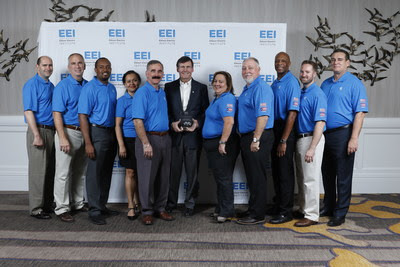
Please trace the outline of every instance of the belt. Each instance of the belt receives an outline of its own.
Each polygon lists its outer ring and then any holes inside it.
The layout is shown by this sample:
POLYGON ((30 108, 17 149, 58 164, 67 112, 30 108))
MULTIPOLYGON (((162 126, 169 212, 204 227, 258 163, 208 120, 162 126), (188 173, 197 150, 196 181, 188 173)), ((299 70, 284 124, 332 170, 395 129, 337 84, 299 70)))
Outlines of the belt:
POLYGON ((155 131, 148 131, 147 133, 151 135, 164 136, 168 134, 168 131, 159 132, 155 131))
POLYGON ((313 132, 309 132, 309 133, 298 134, 297 137, 297 138, 301 139, 300 138, 306 137, 313 136, 313 132))
POLYGON ((56 128, 54 126, 39 124, 37 124, 38 129, 39 128, 46 129, 50 129, 54 130, 56 128))
POLYGON ((348 128, 352 126, 352 124, 349 124, 335 128, 326 130, 325 133, 331 133, 339 130, 348 128))
POLYGON ((115 128, 113 127, 108 127, 96 124, 93 124, 92 122, 91 126, 103 129, 109 130, 113 130, 115 128))
POLYGON ((79 126, 71 125, 64 125, 65 128, 73 129, 74 130, 81 131, 81 128, 79 126))

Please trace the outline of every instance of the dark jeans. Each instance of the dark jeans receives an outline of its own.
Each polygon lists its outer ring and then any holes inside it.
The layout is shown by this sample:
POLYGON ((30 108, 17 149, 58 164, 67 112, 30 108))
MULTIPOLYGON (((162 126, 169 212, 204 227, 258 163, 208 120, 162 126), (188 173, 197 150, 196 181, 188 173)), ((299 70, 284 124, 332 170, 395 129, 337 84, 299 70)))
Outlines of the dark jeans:
POLYGON ((218 150, 220 137, 209 139, 204 139, 203 145, 207 155, 209 168, 212 170, 217 187, 217 197, 218 203, 215 212, 224 217, 231 217, 235 215, 234 206, 233 178, 233 174, 237 157, 239 153, 239 138, 236 133, 232 133, 227 142, 225 149, 227 153, 226 155, 221 155, 218 150))
POLYGON ((274 135, 272 129, 268 129, 263 132, 260 139, 259 151, 255 152, 250 152, 250 147, 253 137, 253 133, 242 134, 240 142, 243 163, 250 192, 249 205, 248 210, 250 214, 249 216, 253 218, 263 220, 265 216, 267 201, 267 181, 270 177, 271 161, 271 152, 274 139, 274 135))
POLYGON ((347 154, 348 142, 350 139, 352 131, 352 127, 342 129, 329 133, 325 133, 325 145, 322 166, 323 184, 325 193, 324 198, 324 207, 330 211, 333 211, 334 216, 339 217, 346 216, 349 208, 351 197, 352 181, 355 153, 349 155, 347 154))

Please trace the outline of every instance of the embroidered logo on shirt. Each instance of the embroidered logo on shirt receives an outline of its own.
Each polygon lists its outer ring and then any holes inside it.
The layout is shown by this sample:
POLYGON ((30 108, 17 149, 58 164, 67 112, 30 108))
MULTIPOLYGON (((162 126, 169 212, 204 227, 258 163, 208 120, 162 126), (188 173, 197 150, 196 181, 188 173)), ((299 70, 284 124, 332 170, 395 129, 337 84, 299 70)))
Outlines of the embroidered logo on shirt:
POLYGON ((325 108, 320 108, 319 112, 320 110, 320 117, 325 117, 326 115, 325 111, 326 112, 325 108))
POLYGON ((296 97, 294 97, 293 100, 293 106, 298 106, 299 104, 299 99, 296 97))

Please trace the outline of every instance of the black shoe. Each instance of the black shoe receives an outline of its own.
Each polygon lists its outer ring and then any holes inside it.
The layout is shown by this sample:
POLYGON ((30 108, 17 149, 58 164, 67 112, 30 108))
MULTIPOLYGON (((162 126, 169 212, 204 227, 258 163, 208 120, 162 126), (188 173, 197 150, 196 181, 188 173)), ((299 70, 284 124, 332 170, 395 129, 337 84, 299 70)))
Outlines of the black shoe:
POLYGON ((320 212, 319 216, 322 217, 329 217, 333 216, 333 211, 328 209, 328 208, 325 207, 321 209, 320 212))
POLYGON ((194 209, 186 208, 185 209, 183 213, 184 216, 186 217, 190 217, 194 215, 194 209))
POLYGON ((293 212, 292 215, 294 219, 302 219, 304 218, 304 214, 297 210, 293 212))
POLYGON ((98 215, 96 216, 89 216, 89 220, 94 224, 99 225, 105 225, 106 223, 106 221, 102 216, 98 215))
POLYGON ((139 212, 138 214, 135 210, 135 208, 129 208, 128 210, 128 214, 130 210, 133 210, 134 211, 134 215, 132 216, 127 215, 127 218, 132 221, 138 218, 139 216, 139 212))
POLYGON ((238 224, 247 225, 251 225, 260 224, 265 222, 265 219, 259 219, 253 218, 249 216, 247 217, 246 217, 239 219, 236 221, 238 224))
POLYGON ((32 217, 39 219, 49 219, 53 218, 47 213, 42 211, 37 214, 31 214, 32 217))
POLYGON ((120 214, 120 212, 116 210, 111 210, 113 209, 106 208, 106 209, 101 211, 102 216, 103 215, 110 216, 116 216, 120 214))
POLYGON ((288 222, 292 220, 293 219, 291 215, 285 214, 287 215, 283 214, 279 214, 281 215, 278 215, 269 220, 269 223, 274 224, 280 224, 288 222))
POLYGON ((249 216, 250 214, 251 213, 247 210, 245 211, 241 211, 236 213, 236 217, 239 218, 244 218, 249 216))
POLYGON ((334 227, 339 226, 345 222, 345 218, 344 216, 342 217, 334 217, 329 220, 327 224, 329 226, 334 227))

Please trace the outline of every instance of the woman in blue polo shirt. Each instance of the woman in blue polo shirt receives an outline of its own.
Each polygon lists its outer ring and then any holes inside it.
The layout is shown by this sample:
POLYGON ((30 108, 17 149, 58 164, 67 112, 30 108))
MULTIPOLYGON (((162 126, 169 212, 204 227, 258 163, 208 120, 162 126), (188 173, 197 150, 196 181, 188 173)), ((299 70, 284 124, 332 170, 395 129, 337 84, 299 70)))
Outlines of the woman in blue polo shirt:
POLYGON ((128 202, 128 211, 127 216, 129 220, 134 220, 138 217, 140 212, 139 205, 139 199, 137 181, 136 170, 135 143, 136 133, 132 119, 132 99, 134 94, 141 84, 141 79, 138 73, 132 70, 131 70, 124 73, 122 80, 126 90, 125 94, 117 100, 116 113, 115 128, 117 140, 118 140, 120 164, 126 169, 125 178, 125 186, 128 202))
POLYGON ((204 140, 204 147, 207 154, 209 168, 212 170, 217 186, 217 199, 218 203, 215 209, 214 216, 219 224, 230 220, 230 218, 235 216, 234 205, 233 180, 233 173, 236 161, 239 151, 239 139, 234 126, 237 101, 233 93, 232 79, 229 73, 223 71, 219 71, 214 74, 212 82, 215 97, 206 111, 205 115, 205 120, 202 132, 204 140))

